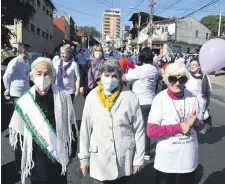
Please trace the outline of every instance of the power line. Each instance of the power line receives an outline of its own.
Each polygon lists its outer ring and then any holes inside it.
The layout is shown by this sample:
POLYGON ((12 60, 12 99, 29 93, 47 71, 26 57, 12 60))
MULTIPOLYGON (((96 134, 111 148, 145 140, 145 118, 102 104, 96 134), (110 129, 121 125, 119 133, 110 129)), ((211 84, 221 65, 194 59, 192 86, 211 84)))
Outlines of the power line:
POLYGON ((140 3, 137 4, 133 9, 134 10, 129 11, 123 18, 123 19, 133 12, 136 10, 134 9, 136 9, 146 0, 141 0, 140 3))
POLYGON ((205 5, 198 9, 182 17, 186 17, 194 14, 198 12, 199 11, 203 10, 208 7, 214 5, 214 4, 219 2, 221 0, 213 0, 211 1, 205 5))
POLYGON ((184 0, 178 0, 176 1, 170 5, 162 11, 159 13, 159 15, 164 12, 168 9, 172 7, 176 4, 184 0))
POLYGON ((95 18, 101 18, 101 17, 91 14, 87 13, 72 9, 63 5, 62 5, 55 3, 53 3, 57 6, 62 7, 68 10, 78 13, 88 16, 95 18))
POLYGON ((107 1, 95 0, 102 4, 106 6, 111 8, 113 6, 108 4, 105 2, 107 1))

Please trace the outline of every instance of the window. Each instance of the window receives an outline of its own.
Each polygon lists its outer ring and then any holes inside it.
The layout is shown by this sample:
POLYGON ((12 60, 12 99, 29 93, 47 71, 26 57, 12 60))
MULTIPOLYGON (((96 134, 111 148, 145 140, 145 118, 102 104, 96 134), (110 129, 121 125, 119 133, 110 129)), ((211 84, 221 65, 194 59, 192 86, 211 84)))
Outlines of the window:
POLYGON ((166 32, 165 31, 163 26, 162 29, 162 33, 166 32))
POLYGON ((45 13, 45 9, 46 9, 44 5, 43 6, 43 10, 45 13))
POLYGON ((50 36, 50 41, 52 41, 52 36, 50 36))
POLYGON ((47 10, 47 14, 49 17, 49 10, 47 10))
POLYGON ((206 33, 206 40, 210 39, 209 38, 209 33, 206 33))
POLYGON ((40 35, 41 35, 41 32, 40 28, 37 28, 37 34, 40 35))
POLYGON ((26 23, 23 24, 25 29, 29 30, 29 23, 24 24, 26 23))
POLYGON ((47 32, 46 34, 46 38, 48 41, 49 37, 49 34, 47 32))
POLYGON ((41 5, 41 4, 39 0, 37 0, 37 5, 40 9, 41 5))
POLYGON ((168 27, 165 27, 165 32, 168 32, 168 27))
POLYGON ((31 26, 31 31, 35 33, 36 31, 35 32, 35 27, 32 23, 31 26))
POLYGON ((188 55, 190 52, 190 48, 188 46, 187 51, 188 55))
POLYGON ((198 30, 196 30, 195 37, 198 38, 198 32, 199 34, 198 30))
POLYGON ((50 14, 50 18, 53 18, 53 14, 51 12, 50 14))
POLYGON ((46 32, 42 31, 42 37, 45 38, 45 33, 46 32))

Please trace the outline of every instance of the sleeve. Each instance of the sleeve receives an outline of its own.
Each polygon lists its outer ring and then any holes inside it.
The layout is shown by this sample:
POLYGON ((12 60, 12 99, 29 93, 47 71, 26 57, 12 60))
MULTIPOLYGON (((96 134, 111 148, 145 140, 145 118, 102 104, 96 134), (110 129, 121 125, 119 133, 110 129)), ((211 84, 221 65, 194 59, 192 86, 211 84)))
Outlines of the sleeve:
POLYGON ((162 101, 160 97, 161 93, 157 94, 153 100, 151 108, 148 119, 148 123, 157 124, 157 125, 161 125, 163 110, 162 105, 162 101))
POLYGON ((16 65, 16 60, 17 62, 16 58, 12 60, 11 60, 8 65, 4 75, 3 77, 3 81, 5 88, 6 89, 10 89, 11 79, 12 76, 14 72, 16 65))
POLYGON ((138 99, 136 99, 135 102, 135 115, 133 119, 133 124, 135 139, 136 146, 136 150, 134 155, 133 166, 140 166, 144 164, 145 145, 145 134, 144 123, 143 119, 140 105, 138 99))
POLYGON ((127 81, 131 82, 140 78, 140 76, 138 75, 140 75, 138 71, 137 72, 138 68, 136 68, 132 70, 129 70, 127 74, 124 75, 124 77, 125 77, 127 81))
POLYGON ((90 144, 90 140, 92 129, 92 125, 90 119, 90 104, 88 98, 87 96, 87 98, 84 107, 82 119, 80 131, 80 137, 79 152, 78 157, 82 163, 83 161, 88 162, 89 160, 90 155, 89 150, 90 144))
POLYGON ((88 60, 84 65, 83 69, 80 76, 80 87, 84 87, 85 83, 85 78, 86 80, 88 69, 88 60))
POLYGON ((169 125, 161 125, 163 112, 161 95, 163 93, 159 93, 153 100, 153 101, 150 113, 149 114, 147 128, 147 135, 150 137, 155 137, 168 136, 172 136, 178 133, 181 133, 182 131, 180 123, 173 124, 169 125))
POLYGON ((132 69, 136 68, 135 67, 130 61, 126 60, 128 62, 126 62, 128 67, 132 69))

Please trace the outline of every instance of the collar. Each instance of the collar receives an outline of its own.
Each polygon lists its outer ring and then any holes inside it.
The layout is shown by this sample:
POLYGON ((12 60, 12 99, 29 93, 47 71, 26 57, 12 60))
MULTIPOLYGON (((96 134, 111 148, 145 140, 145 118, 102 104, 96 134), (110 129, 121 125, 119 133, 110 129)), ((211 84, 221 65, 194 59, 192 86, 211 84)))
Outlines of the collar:
POLYGON ((202 79, 203 78, 203 74, 200 70, 199 74, 201 75, 196 75, 196 73, 190 71, 191 76, 196 79, 202 79))
POLYGON ((179 93, 178 94, 173 92, 168 88, 167 93, 170 97, 171 98, 174 100, 181 100, 184 96, 184 91, 183 91, 179 93))

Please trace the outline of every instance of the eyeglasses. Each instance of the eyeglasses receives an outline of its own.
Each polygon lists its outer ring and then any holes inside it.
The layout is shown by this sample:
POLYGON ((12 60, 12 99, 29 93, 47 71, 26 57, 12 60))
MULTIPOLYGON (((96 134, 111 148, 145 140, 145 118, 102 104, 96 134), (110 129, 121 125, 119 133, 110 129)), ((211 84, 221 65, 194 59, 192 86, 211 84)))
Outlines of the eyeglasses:
POLYGON ((178 82, 176 81, 179 81, 179 84, 185 84, 187 82, 188 78, 186 76, 182 76, 178 78, 179 77, 174 76, 170 76, 169 75, 168 80, 170 84, 174 84, 178 82))

